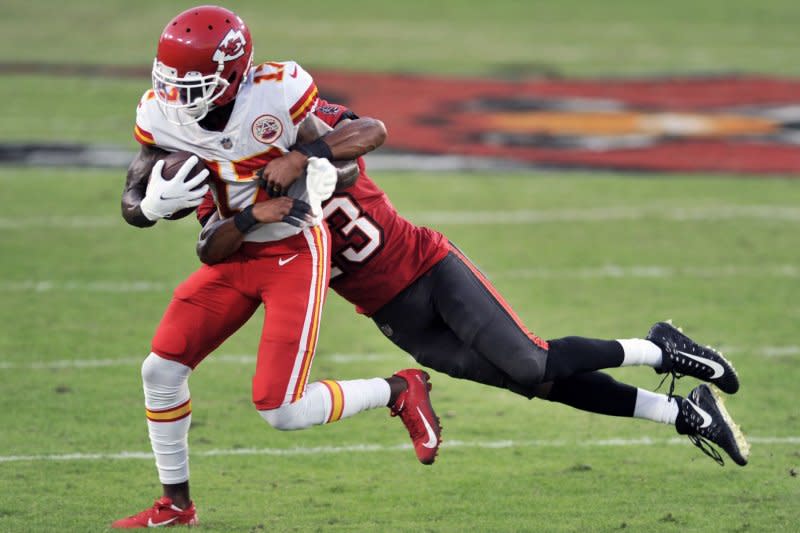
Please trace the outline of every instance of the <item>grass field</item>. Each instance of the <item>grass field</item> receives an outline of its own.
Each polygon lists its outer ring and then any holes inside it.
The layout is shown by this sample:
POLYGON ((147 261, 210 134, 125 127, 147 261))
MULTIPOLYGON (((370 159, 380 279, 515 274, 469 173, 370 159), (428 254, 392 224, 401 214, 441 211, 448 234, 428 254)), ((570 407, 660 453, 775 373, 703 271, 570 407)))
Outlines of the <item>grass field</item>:
MULTIPOLYGON (((798 466, 796 385, 798 299, 796 238, 800 193, 793 182, 677 177, 666 179, 615 178, 580 175, 436 176, 438 187, 430 187, 430 175, 388 175, 379 178, 399 207, 420 221, 444 220, 469 210, 538 214, 552 222, 480 225, 436 223, 486 270, 534 330, 549 338, 574 333, 600 337, 630 337, 644 334, 652 321, 672 316, 700 339, 727 347, 742 376, 743 390, 727 404, 754 442, 751 465, 720 468, 666 428, 644 422, 597 417, 435 375, 434 397, 449 441, 432 469, 417 464, 401 425, 381 411, 301 433, 280 433, 264 425, 249 403, 250 361, 257 339, 258 321, 247 325, 197 371, 191 382, 195 407, 192 435, 194 493, 207 531, 291 530, 572 531, 630 529, 637 531, 791 530, 800 486, 789 470, 798 466), (318 452, 305 455, 235 455, 251 448, 282 451, 375 444, 380 451, 318 452), (603 439, 651 439, 650 445, 598 445, 603 439), (574 211, 600 205, 607 209, 582 219, 574 211), (498 448, 481 448, 479 443, 513 442, 498 448)), ((189 219, 143 231, 127 227, 117 216, 118 175, 95 171, 46 172, 23 169, 0 170, 3 243, 0 355, 2 444, 0 448, 0 531, 85 531, 102 529, 110 519, 144 506, 157 492, 151 459, 111 459, 102 455, 148 451, 137 366, 173 286, 197 265, 191 249, 197 229, 189 219), (35 208, 13 200, 27 196, 39 199, 35 208)), ((330 299, 313 376, 347 378, 388 374, 411 363, 337 296, 330 299)), ((614 373, 650 389, 658 384, 658 376, 642 368, 614 373)), ((681 382, 678 390, 685 394, 694 384, 681 382)))
MULTIPOLYGON (((192 482, 203 531, 637 531, 796 531, 800 483, 800 410, 798 406, 800 294, 800 189, 794 179, 746 177, 535 172, 512 174, 374 173, 402 213, 443 231, 483 268, 534 331, 547 338, 573 334, 605 338, 643 336, 653 321, 671 317, 699 340, 723 347, 739 369, 743 389, 726 404, 753 442, 751 465, 720 468, 670 429, 646 422, 598 417, 434 374, 433 398, 444 425, 445 444, 433 468, 417 464, 402 425, 382 410, 305 432, 281 433, 266 426, 250 404, 250 380, 260 320, 252 320, 193 375, 192 482)), ((189 219, 140 231, 126 225, 118 214, 123 171, 0 167, 0 494, 0 532, 103 531, 112 520, 148 506, 159 493, 144 422, 139 365, 172 288, 198 265, 193 250, 198 227, 189 219)), ((309 1, 302 10, 268 7, 256 1, 230 2, 254 28, 258 59, 294 58, 311 68, 424 72, 463 75, 560 73, 571 76, 618 76, 670 73, 745 72, 797 75, 795 23, 800 5, 789 0, 672 2, 492 2, 492 9, 466 2, 329 2, 309 1)), ((161 27, 188 2, 24 2, 5 1, 0 26, 0 62, 101 63, 148 66, 161 27)), ((135 103, 150 80, 4 75, 1 141, 37 140, 111 143, 134 148, 130 134, 135 103)), ((414 362, 333 294, 328 301, 313 379, 385 376, 414 362)), ((653 390, 661 379, 646 368, 613 371, 615 377, 653 390)), ((683 395, 695 385, 685 378, 677 388, 683 395)))
MULTIPOLYGON (((249 0, 224 3, 244 16, 252 30, 257 61, 294 59, 313 72, 318 69, 420 72, 451 76, 497 75, 507 77, 550 75, 603 77, 678 74, 764 73, 783 76, 800 74, 800 64, 796 59, 796 23, 800 16, 800 4, 792 0, 680 0, 664 3, 618 0, 600 3, 587 0, 539 1, 499 0, 486 4, 459 0, 394 2, 387 0, 370 2, 309 0, 301 9, 265 8, 262 1, 249 0)), ((0 21, 0 63, 102 64, 150 67, 160 33, 171 16, 194 2, 108 0, 103 2, 80 0, 66 4, 48 1, 5 0, 0 21)), ((53 78, 5 73, 0 89, 3 114, 2 138, 17 140, 73 140, 134 145, 130 131, 139 97, 151 81, 146 75, 139 79, 121 79, 111 76, 53 78)))
MULTIPOLYGON (((622 0, 600 3, 583 0, 541 1, 497 0, 489 4, 456 0, 392 2, 388 0, 370 2, 309 0, 291 9, 268 7, 256 0, 235 0, 223 3, 249 22, 260 58, 278 60, 292 58, 307 66, 360 70, 461 73, 466 74, 517 71, 600 75, 678 72, 741 71, 800 73, 800 67, 793 60, 800 5, 790 0, 677 0, 668 4, 622 0)), ((101 3, 83 0, 63 4, 51 1, 6 0, 0 27, 0 57, 6 60, 150 65, 160 31, 174 14, 197 3, 183 0, 174 2, 109 0, 101 3)))

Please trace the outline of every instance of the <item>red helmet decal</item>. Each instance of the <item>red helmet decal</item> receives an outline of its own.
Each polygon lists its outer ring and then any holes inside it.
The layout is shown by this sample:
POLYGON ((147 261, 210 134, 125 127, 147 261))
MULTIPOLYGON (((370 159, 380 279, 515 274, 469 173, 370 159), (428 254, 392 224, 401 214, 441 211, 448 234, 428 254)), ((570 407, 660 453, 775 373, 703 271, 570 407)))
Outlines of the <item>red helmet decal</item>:
POLYGON ((230 29, 219 44, 212 58, 216 62, 226 62, 234 60, 240 57, 245 53, 246 41, 244 34, 240 29, 230 29))

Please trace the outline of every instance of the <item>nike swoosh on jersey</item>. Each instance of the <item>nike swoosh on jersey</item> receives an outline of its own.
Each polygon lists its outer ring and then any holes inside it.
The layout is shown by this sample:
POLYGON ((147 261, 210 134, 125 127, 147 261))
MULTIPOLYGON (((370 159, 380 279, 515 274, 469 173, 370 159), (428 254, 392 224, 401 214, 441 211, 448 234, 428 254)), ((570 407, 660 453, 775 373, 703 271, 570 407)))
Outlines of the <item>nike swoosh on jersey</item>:
POLYGON ((279 266, 283 266, 288 263, 295 259, 300 254, 296 254, 292 256, 284 259, 285 258, 279 258, 278 262, 279 266))
POLYGON ((152 528, 166 526, 170 524, 178 519, 178 517, 174 517, 169 519, 162 522, 157 522, 157 523, 152 521, 152 518, 148 518, 148 527, 154 527, 152 528))
POLYGON ((699 428, 705 428, 710 426, 712 422, 712 416, 707 412, 701 408, 689 398, 686 398, 686 400, 692 407, 703 419, 703 423, 699 428))
POLYGON ((419 407, 416 407, 420 417, 422 418, 426 431, 428 435, 428 441, 422 444, 425 448, 435 448, 437 444, 438 440, 435 433, 433 429, 422 412, 419 407))
POLYGON ((679 350, 675 350, 680 354, 710 367, 714 372, 710 379, 714 379, 722 376, 725 371, 724 367, 720 364, 714 361, 707 358, 701 357, 696 356, 679 350))
POLYGON ((294 70, 290 75, 292 78, 296 78, 298 74, 298 69, 297 65, 295 65, 294 70))

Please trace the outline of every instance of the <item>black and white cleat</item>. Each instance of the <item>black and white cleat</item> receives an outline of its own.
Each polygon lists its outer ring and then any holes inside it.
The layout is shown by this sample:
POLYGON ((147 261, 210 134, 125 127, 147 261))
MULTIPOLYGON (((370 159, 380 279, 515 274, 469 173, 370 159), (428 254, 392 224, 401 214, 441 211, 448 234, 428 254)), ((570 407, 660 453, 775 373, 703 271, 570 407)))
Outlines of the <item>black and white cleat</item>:
POLYGON ((680 329, 668 322, 657 322, 650 330, 646 338, 661 348, 663 358, 661 367, 655 370, 659 373, 671 373, 675 379, 685 376, 691 376, 713 384, 725 393, 734 394, 739 390, 739 380, 738 375, 732 364, 720 353, 712 348, 701 346, 683 333, 680 329))

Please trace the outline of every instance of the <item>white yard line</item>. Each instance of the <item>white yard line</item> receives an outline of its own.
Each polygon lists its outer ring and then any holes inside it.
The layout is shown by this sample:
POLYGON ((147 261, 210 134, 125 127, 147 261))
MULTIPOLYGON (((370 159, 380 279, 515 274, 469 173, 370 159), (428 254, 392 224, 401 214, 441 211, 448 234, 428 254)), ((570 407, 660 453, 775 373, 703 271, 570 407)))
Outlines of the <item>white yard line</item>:
POLYGON ((800 355, 800 346, 788 345, 790 346, 769 346, 763 347, 760 351, 760 353, 767 357, 789 357, 796 356, 800 355))
POLYGON ((59 215, 61 216, 22 217, 0 217, 0 229, 5 230, 23 230, 39 228, 49 228, 61 230, 66 229, 88 229, 117 226, 124 227, 125 223, 121 217, 111 216, 87 215, 59 215))
MULTIPOLYGON (((636 439, 616 438, 577 441, 561 439, 551 440, 452 441, 446 441, 441 445, 446 448, 481 448, 494 449, 525 448, 608 447, 619 447, 688 444, 688 440, 677 437, 666 439, 654 439, 645 437, 636 439)), ((410 443, 391 445, 369 444, 334 446, 280 448, 244 448, 191 451, 192 457, 261 456, 288 456, 321 455, 348 453, 392 452, 411 449, 410 443)), ((0 463, 17 462, 53 462, 76 461, 137 460, 153 460, 152 453, 140 451, 122 451, 113 453, 81 453, 14 455, 0 455, 0 463)), ((759 446, 800 444, 800 436, 779 437, 775 436, 748 437, 748 442, 759 446)))
MULTIPOLYGON (((662 206, 625 206, 491 211, 443 211, 407 212, 402 214, 417 223, 455 225, 507 225, 564 222, 593 222, 648 219, 676 221, 707 221, 751 219, 796 222, 800 221, 800 207, 768 205, 718 205, 702 207, 670 208, 662 206)), ((79 229, 124 226, 122 217, 94 215, 57 215, 40 217, 0 217, 0 230, 29 230, 33 228, 79 229)))
MULTIPOLYGON (((136 366, 141 364, 146 354, 139 357, 126 357, 95 359, 65 359, 49 361, 38 360, 19 362, 0 359, 0 370, 34 370, 77 369, 136 366)), ((747 347, 737 346, 720 346, 720 350, 727 355, 752 355, 768 358, 792 358, 800 356, 800 346, 796 345, 778 346, 747 347)), ((403 353, 321 353, 316 356, 317 360, 344 364, 351 363, 394 361, 409 356, 403 353)), ((255 365, 255 356, 243 354, 211 354, 202 365, 226 364, 255 365)))
POLYGON ((49 280, 22 280, 0 282, 0 292, 39 292, 62 291, 89 292, 123 293, 132 292, 160 292, 170 290, 176 286, 178 282, 172 283, 153 281, 120 281, 100 280, 90 281, 68 280, 63 281, 49 280))

